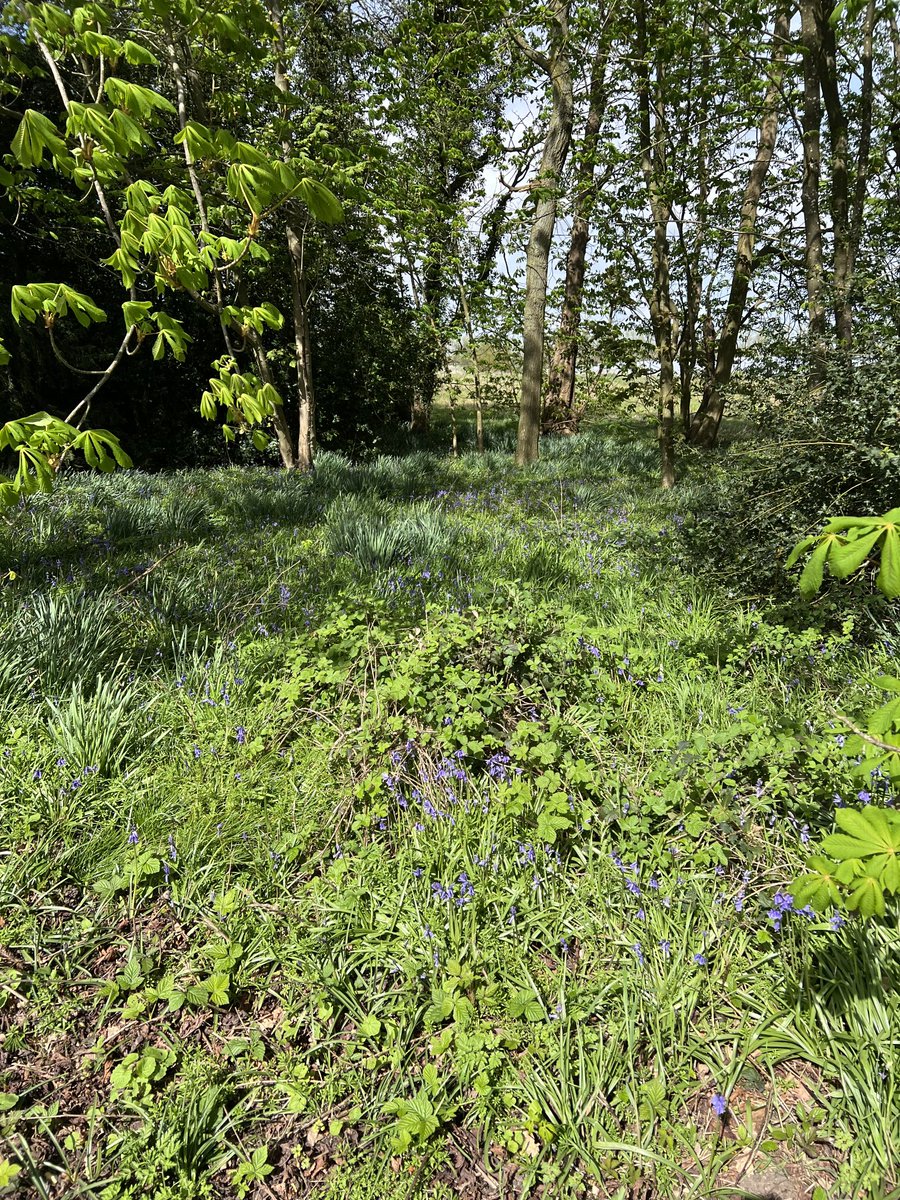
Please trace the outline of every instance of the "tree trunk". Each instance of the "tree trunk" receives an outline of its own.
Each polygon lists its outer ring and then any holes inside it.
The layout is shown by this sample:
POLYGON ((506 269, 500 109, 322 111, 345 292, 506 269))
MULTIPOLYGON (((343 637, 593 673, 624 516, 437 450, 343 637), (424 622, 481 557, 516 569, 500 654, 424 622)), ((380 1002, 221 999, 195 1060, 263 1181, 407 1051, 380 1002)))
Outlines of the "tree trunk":
POLYGON ((702 40, 698 43, 700 72, 697 107, 693 102, 690 76, 688 80, 687 95, 692 98, 683 123, 681 157, 686 160, 690 152, 690 140, 696 128, 697 191, 693 243, 690 249, 684 235, 684 209, 677 225, 685 268, 685 306, 681 329, 676 343, 678 368, 680 427, 686 439, 690 437, 694 374, 699 361, 707 379, 710 371, 710 347, 709 328, 712 319, 709 312, 701 319, 703 269, 702 258, 709 213, 708 131, 710 124, 710 95, 709 79, 712 61, 708 40, 709 28, 706 18, 701 20, 702 40))
POLYGON ((652 98, 655 117, 651 131, 651 91, 648 52, 646 0, 640 0, 637 9, 637 26, 639 137, 642 170, 647 191, 653 230, 652 255, 653 279, 649 295, 650 313, 660 372, 658 390, 658 434, 661 487, 670 489, 675 482, 674 445, 674 361, 673 316, 670 291, 668 227, 672 209, 665 193, 667 165, 667 133, 664 121, 664 79, 662 63, 656 63, 656 95, 652 98))
POLYGON ((800 0, 801 42, 803 48, 804 96, 802 119, 804 166, 801 193, 805 238, 805 268, 811 363, 808 385, 811 396, 816 396, 824 385, 827 350, 824 298, 824 268, 821 221, 819 205, 819 187, 821 171, 821 108, 818 63, 819 32, 814 0, 800 0))
POLYGON ((744 192, 734 268, 728 302, 716 349, 713 369, 707 376, 702 402, 691 423, 691 440, 697 445, 707 449, 715 446, 724 410, 724 390, 731 378, 754 263, 755 231, 762 190, 773 155, 778 133, 779 105, 784 74, 785 50, 790 31, 790 19, 787 4, 781 3, 775 17, 772 56, 756 155, 744 192))
POLYGON ((461 307, 473 363, 473 384, 476 420, 476 449, 481 454, 484 450, 483 404, 479 362, 472 321, 464 282, 461 276, 459 284, 461 307))
POLYGON ((860 95, 860 128, 853 200, 850 224, 851 281, 861 242, 871 153, 873 93, 874 89, 873 64, 873 47, 876 12, 875 0, 868 0, 864 25, 862 67, 862 81, 860 95))
POLYGON ((285 227, 291 267, 292 303, 297 381, 298 409, 297 468, 306 471, 313 469, 315 448, 315 396, 312 372, 312 355, 308 311, 307 293, 303 262, 304 256, 303 242, 294 229, 293 221, 285 227))
MULTIPOLYGON (((275 429, 277 442, 283 466, 287 470, 294 470, 299 466, 298 461, 285 411, 282 405, 278 404, 273 407, 273 425, 275 429)), ((247 343, 253 355, 259 377, 263 382, 274 387, 274 383, 266 356, 265 349, 259 336, 252 329, 247 335, 247 343)))
POLYGON ((567 258, 564 297, 559 330, 550 364, 547 397, 543 415, 544 432, 557 431, 573 432, 577 430, 580 414, 576 413, 574 404, 578 342, 586 267, 586 252, 589 236, 589 212, 597 187, 595 179, 599 133, 605 108, 605 83, 606 47, 601 45, 594 58, 589 89, 589 108, 576 180, 573 221, 567 258))
POLYGON ((540 64, 549 76, 552 89, 551 117, 538 175, 533 185, 538 195, 526 253, 526 291, 523 324, 523 359, 516 455, 516 463, 521 466, 537 460, 539 452, 545 314, 550 252, 557 207, 557 192, 571 137, 573 118, 573 86, 567 54, 567 0, 553 0, 554 50, 550 58, 529 50, 529 56, 540 64))
POLYGON ((833 302, 835 329, 838 345, 848 353, 852 347, 852 312, 850 291, 852 282, 852 255, 850 223, 849 146, 848 125, 839 90, 835 32, 830 20, 831 6, 826 0, 825 12, 817 4, 815 12, 818 34, 819 59, 818 68, 821 92, 828 118, 831 178, 830 183, 830 206, 833 234, 833 302))
MULTIPOLYGON (((306 471, 313 469, 315 448, 315 397, 313 380, 311 340, 308 316, 308 296, 305 273, 304 238, 296 232, 297 214, 289 210, 285 231, 290 267, 298 409, 296 450, 292 450, 291 467, 306 471)), ((277 90, 286 98, 289 93, 289 83, 286 71, 287 56, 280 0, 270 0, 269 11, 276 33, 277 52, 274 67, 274 79, 277 90)), ((283 461, 285 456, 282 443, 285 438, 290 442, 290 434, 285 420, 283 429, 276 428, 283 461)), ((285 159, 290 159, 293 149, 289 135, 282 139, 282 149, 285 159)), ((282 110, 282 119, 288 129, 289 110, 285 104, 282 110)))

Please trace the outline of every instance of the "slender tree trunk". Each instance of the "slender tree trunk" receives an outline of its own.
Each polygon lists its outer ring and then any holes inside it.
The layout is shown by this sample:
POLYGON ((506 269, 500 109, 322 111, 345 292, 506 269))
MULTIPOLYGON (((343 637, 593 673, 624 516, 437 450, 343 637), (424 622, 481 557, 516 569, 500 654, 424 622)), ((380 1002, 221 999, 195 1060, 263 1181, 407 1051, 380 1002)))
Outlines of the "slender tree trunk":
POLYGON ((811 395, 817 395, 824 384, 827 344, 824 299, 824 262, 819 197, 821 169, 821 110, 819 68, 819 32, 814 0, 800 0, 801 42, 803 49, 804 95, 802 121, 804 165, 801 193, 805 238, 805 268, 811 361, 808 385, 811 395))
MULTIPOLYGON (((298 461, 285 411, 281 405, 276 405, 273 414, 273 423, 282 463, 285 469, 294 470, 299 466, 298 461)), ((262 381, 275 387, 261 339, 253 330, 247 334, 247 342, 252 352, 259 376, 262 381)))
MULTIPOLYGON (((313 377, 311 340, 308 313, 308 293, 305 271, 305 240, 297 231, 297 213, 289 209, 285 230, 290 267, 298 409, 296 450, 293 455, 293 466, 304 471, 313 470, 315 446, 315 395, 313 377)), ((276 56, 274 70, 274 79, 278 92, 286 98, 289 93, 289 83, 286 70, 287 56, 282 13, 279 0, 270 0, 269 11, 276 33, 276 56)), ((293 149, 289 135, 285 134, 282 141, 282 149, 285 159, 290 159, 293 149)), ((281 114, 285 129, 288 129, 289 112, 285 103, 281 114)), ((279 431, 279 446, 282 435, 279 431)))
POLYGON ((713 369, 707 378, 702 402, 691 423, 691 440, 700 447, 712 448, 716 443, 724 409, 724 391, 731 377, 754 264, 755 232, 760 200, 776 144, 779 118, 779 103, 784 75, 785 51, 790 31, 790 18, 787 4, 781 3, 775 17, 771 63, 756 156, 744 190, 735 262, 728 302, 716 349, 713 369))
MULTIPOLYGON (((900 78, 900 24, 894 11, 888 8, 887 15, 893 54, 893 70, 896 78, 900 78)), ((900 120, 895 120, 890 123, 889 130, 896 164, 900 164, 900 120)), ((895 91, 894 105, 896 109, 898 103, 896 89, 895 91)))
POLYGON ((850 224, 850 273, 852 278, 862 238, 865 206, 870 165, 872 128, 872 112, 874 85, 873 68, 873 47, 876 12, 875 0, 868 0, 863 33, 862 80, 860 95, 860 132, 850 224))
POLYGON ((286 235, 291 267, 292 304, 297 382, 298 408, 297 468, 306 471, 313 469, 315 448, 315 396, 312 372, 312 355, 306 283, 304 268, 304 248, 302 239, 296 233, 293 222, 289 222, 286 228, 286 235))
POLYGON ((476 420, 476 449, 481 454, 484 450, 483 402, 480 373, 480 366, 474 334, 474 330, 464 282, 461 277, 459 287, 461 305, 466 333, 468 338, 473 364, 473 384, 476 420))
POLYGON ((566 265, 564 296, 559 329, 549 369, 548 392, 543 415, 543 430, 572 432, 577 430, 579 419, 574 404, 579 331, 586 269, 586 253, 589 236, 589 216, 592 201, 597 189, 596 176, 599 133, 605 109, 605 86, 606 46, 601 46, 594 57, 589 88, 589 108, 576 178, 574 214, 566 265))
POLYGON ((426 323, 425 341, 418 376, 418 384, 413 402, 411 417, 412 430, 424 433, 429 428, 431 412, 445 364, 444 339, 441 334, 440 319, 441 300, 444 292, 443 249, 437 242, 433 242, 430 248, 427 262, 423 273, 422 306, 426 323))
MULTIPOLYGON (((703 270, 701 260, 709 214, 708 131, 710 120, 710 100, 709 77, 712 58, 708 48, 708 25, 705 19, 701 19, 703 38, 698 44, 700 77, 699 82, 699 106, 695 109, 692 100, 683 127, 683 138, 688 145, 696 126, 697 197, 693 244, 690 249, 685 240, 683 214, 677 225, 685 266, 686 301, 684 316, 677 344, 680 426, 686 439, 690 436, 694 375, 699 360, 709 378, 709 343, 705 330, 711 319, 709 312, 701 322, 703 270)), ((691 81, 689 77, 687 95, 691 96, 691 81)))
POLYGON ((571 139, 574 100, 567 45, 567 0, 552 0, 555 50, 549 58, 531 51, 530 55, 549 75, 552 91, 551 117, 538 176, 534 183, 537 199, 526 254, 526 291, 523 324, 523 359, 516 455, 516 463, 521 466, 537 460, 539 453, 545 314, 550 252, 556 214, 559 183, 571 139))
POLYGON ((831 6, 826 0, 825 12, 816 6, 819 52, 818 65, 821 93, 828 119, 830 154, 830 206, 833 235, 833 306, 837 344, 848 353, 852 347, 852 319, 851 292, 853 259, 850 223, 849 140, 848 124, 839 89, 835 32, 830 20, 831 6))
POLYGON ((653 230, 652 255, 653 279, 649 295, 650 312, 659 368, 658 403, 658 433, 661 486, 670 489, 675 482, 674 443, 674 361, 673 314, 670 292, 668 227, 672 208, 665 193, 667 165, 667 133, 664 122, 664 81, 662 63, 656 63, 656 86, 652 104, 656 116, 651 127, 651 91, 648 49, 646 0, 640 0, 637 9, 638 96, 641 167, 647 191, 653 230))

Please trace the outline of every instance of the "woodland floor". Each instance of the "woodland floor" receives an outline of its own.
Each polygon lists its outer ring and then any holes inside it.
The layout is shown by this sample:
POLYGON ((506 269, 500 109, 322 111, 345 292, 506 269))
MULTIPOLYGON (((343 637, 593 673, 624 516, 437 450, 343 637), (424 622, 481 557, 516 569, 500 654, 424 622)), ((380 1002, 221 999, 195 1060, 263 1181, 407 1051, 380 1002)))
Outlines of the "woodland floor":
POLYGON ((727 593, 696 560, 690 529, 714 481, 702 462, 671 495, 655 489, 653 442, 607 427, 550 444, 536 467, 515 472, 502 433, 486 455, 417 452, 358 466, 327 453, 310 479, 253 469, 72 477, 0 526, 0 631, 0 1195, 158 1200, 315 1196, 327 1200, 559 1197, 886 1197, 898 1181, 898 935, 895 922, 868 923, 794 909, 790 886, 839 803, 858 789, 836 747, 831 712, 866 709, 891 655, 806 611, 727 593))

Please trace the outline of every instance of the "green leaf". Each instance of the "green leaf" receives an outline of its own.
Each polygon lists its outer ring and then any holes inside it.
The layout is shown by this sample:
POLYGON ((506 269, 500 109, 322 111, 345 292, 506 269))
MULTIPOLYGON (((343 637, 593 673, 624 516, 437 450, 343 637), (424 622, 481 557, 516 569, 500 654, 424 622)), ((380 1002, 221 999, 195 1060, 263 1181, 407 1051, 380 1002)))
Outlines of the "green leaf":
POLYGON ((802 595, 808 599, 815 595, 822 586, 824 571, 824 565, 833 544, 830 540, 823 540, 816 548, 810 557, 800 577, 799 584, 799 589, 802 595))
POLYGON ((363 1037, 370 1038, 376 1038, 381 1030, 381 1021, 372 1014, 368 1014, 359 1025, 359 1032, 363 1037))
POLYGON ((882 536, 884 532, 882 528, 877 528, 872 531, 857 538, 839 545, 834 545, 828 558, 829 569, 834 577, 838 579, 846 578, 855 571, 866 561, 875 545, 882 536))
POLYGON ((154 66, 158 65, 158 60, 150 51, 143 46, 127 38, 123 43, 122 47, 126 60, 133 65, 149 65, 154 66))
POLYGON ((14 155, 23 167, 37 167, 41 165, 45 151, 53 158, 62 158, 68 156, 66 145, 52 121, 43 114, 32 109, 27 109, 23 115, 10 147, 14 155))
POLYGON ((861 879, 847 900, 848 907, 859 912, 862 917, 882 916, 885 914, 885 903, 882 889, 877 879, 867 875, 861 879))
POLYGON ((838 808, 835 814, 836 822, 844 832, 861 842, 869 842, 873 848, 869 853, 892 852, 895 848, 895 835, 884 813, 874 806, 867 806, 863 812, 850 808, 838 808))
POLYGON ((892 600, 900 597, 900 532, 895 525, 889 525, 886 530, 884 542, 881 553, 881 565, 876 581, 876 586, 887 598, 892 600))
POLYGON ((791 551, 786 561, 785 568, 790 568, 795 565, 804 552, 808 550, 818 539, 818 535, 810 535, 798 542, 791 551))
POLYGON ((306 205, 313 217, 330 224, 339 223, 343 218, 343 209, 338 199, 327 187, 312 179, 301 179, 296 188, 297 193, 306 205))

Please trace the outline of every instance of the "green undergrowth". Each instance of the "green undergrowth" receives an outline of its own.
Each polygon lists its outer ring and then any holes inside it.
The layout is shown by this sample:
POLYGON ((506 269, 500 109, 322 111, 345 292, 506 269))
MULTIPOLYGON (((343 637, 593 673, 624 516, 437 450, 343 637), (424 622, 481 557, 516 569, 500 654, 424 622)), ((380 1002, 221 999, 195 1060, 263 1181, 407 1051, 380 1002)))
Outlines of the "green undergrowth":
POLYGON ((896 920, 867 922, 793 905, 790 880, 860 786, 841 748, 834 714, 873 708, 890 648, 855 644, 852 622, 740 601, 692 570, 678 533, 705 500, 703 470, 670 496, 652 488, 653 445, 601 430, 551 444, 540 465, 515 473, 500 452, 451 459, 420 452, 358 466, 326 453, 311 478, 241 470, 68 479, 53 498, 36 497, 0 531, 0 567, 14 573, 0 593, 0 792, 4 816, 0 873, 0 1184, 34 1196, 164 1200, 305 1194, 377 1200, 414 1195, 699 1196, 737 1192, 747 1171, 786 1170, 816 1197, 884 1196, 896 1185, 900 1100, 894 1087, 898 1028, 896 920))

